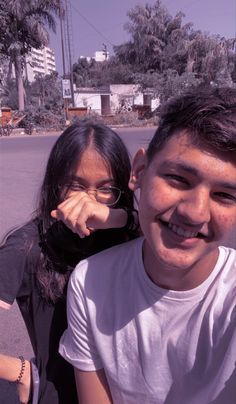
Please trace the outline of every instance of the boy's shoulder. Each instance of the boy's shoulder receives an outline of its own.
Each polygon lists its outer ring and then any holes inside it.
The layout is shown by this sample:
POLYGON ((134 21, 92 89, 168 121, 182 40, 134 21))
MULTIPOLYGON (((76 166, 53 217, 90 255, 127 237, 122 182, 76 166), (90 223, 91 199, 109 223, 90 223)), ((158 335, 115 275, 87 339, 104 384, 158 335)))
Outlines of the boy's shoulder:
POLYGON ((220 254, 219 255, 218 260, 218 264, 223 266, 223 272, 234 270, 236 269, 236 249, 224 246, 220 246, 219 249, 220 254))
POLYGON ((83 260, 77 265, 72 274, 73 279, 77 277, 81 279, 88 275, 93 274, 90 276, 96 277, 100 277, 105 274, 108 275, 112 270, 112 277, 116 273, 124 270, 128 267, 136 265, 136 262, 142 260, 142 252, 143 236, 135 239, 118 245, 105 250, 87 258, 88 259, 83 260))
POLYGON ((123 258, 125 257, 125 254, 131 254, 135 251, 134 250, 138 249, 143 246, 142 245, 143 241, 143 237, 139 237, 132 240, 124 242, 115 246, 109 248, 100 252, 89 257, 88 258, 87 260, 91 262, 105 259, 109 257, 114 260, 118 258, 118 257, 123 258))

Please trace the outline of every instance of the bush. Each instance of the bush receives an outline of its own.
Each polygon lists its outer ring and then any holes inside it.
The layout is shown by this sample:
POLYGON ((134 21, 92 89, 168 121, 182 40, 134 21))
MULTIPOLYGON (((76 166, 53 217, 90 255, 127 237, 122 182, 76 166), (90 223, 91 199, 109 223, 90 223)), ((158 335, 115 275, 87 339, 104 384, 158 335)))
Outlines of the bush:
POLYGON ((35 111, 26 111, 26 115, 24 119, 22 120, 21 125, 22 127, 26 128, 32 125, 33 126, 37 129, 55 130, 56 131, 61 130, 64 128, 65 124, 65 119, 64 112, 60 110, 60 113, 51 111, 41 110, 39 109, 35 111))
POLYGON ((152 115, 149 119, 140 119, 137 111, 133 112, 132 111, 130 112, 124 112, 118 113, 114 115, 104 116, 99 115, 95 113, 91 112, 88 115, 80 117, 74 117, 71 121, 71 123, 78 123, 82 121, 85 121, 90 120, 96 123, 102 123, 109 126, 117 126, 115 125, 127 126, 142 127, 150 125, 155 127, 158 123, 158 116, 153 114, 152 115))

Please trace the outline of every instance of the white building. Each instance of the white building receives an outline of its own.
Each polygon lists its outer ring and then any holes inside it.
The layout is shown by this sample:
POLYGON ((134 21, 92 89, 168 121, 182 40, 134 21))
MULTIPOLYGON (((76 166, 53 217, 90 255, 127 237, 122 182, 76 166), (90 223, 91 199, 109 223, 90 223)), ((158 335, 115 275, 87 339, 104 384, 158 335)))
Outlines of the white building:
POLYGON ((33 48, 30 53, 26 56, 25 75, 29 82, 35 81, 34 80, 36 75, 40 74, 41 75, 46 75, 56 71, 55 56, 54 51, 47 47, 45 47, 41 49, 37 49, 33 48))
POLYGON ((77 108, 86 107, 90 111, 92 111, 100 115, 104 115, 115 114, 119 112, 132 111, 135 105, 149 105, 151 111, 156 109, 160 102, 159 97, 153 97, 151 92, 147 92, 143 93, 140 89, 138 85, 130 84, 118 84, 116 85, 112 84, 104 88, 77 88, 74 93, 75 105, 77 108))
POLYGON ((97 62, 102 62, 109 59, 109 52, 104 50, 102 51, 96 51, 94 55, 94 60, 97 62))
POLYGON ((80 59, 86 59, 89 63, 91 60, 95 60, 97 62, 103 62, 109 59, 109 52, 105 49, 101 51, 97 51, 95 52, 93 57, 89 56, 80 56, 80 59))

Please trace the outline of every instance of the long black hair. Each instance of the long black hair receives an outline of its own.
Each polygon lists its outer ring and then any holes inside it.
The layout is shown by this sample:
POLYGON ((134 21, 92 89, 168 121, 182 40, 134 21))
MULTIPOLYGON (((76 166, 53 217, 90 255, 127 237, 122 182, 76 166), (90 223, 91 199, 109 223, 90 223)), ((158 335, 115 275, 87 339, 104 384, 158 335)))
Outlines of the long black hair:
POLYGON ((111 170, 115 185, 123 191, 116 207, 132 210, 134 206, 134 194, 128 187, 129 178, 131 167, 129 154, 122 140, 115 132, 105 125, 85 121, 78 124, 73 124, 64 131, 58 139, 52 149, 49 157, 43 182, 39 193, 36 217, 39 222, 40 243, 42 252, 37 272, 37 278, 41 294, 48 300, 54 302, 64 295, 65 288, 71 271, 78 260, 117 243, 126 240, 116 236, 115 229, 111 229, 109 236, 110 241, 102 244, 101 240, 108 230, 99 230, 84 239, 79 239, 78 235, 69 230, 62 222, 55 222, 50 213, 58 206, 62 199, 62 189, 68 182, 68 177, 72 176, 85 150, 91 145, 102 157, 111 170))
POLYGON ((85 121, 79 124, 72 125, 65 130, 58 139, 52 149, 49 157, 44 178, 40 192, 37 211, 37 215, 42 218, 44 230, 53 223, 50 212, 57 207, 61 200, 61 188, 67 183, 68 179, 73 173, 81 158, 84 151, 92 144, 95 150, 99 153, 110 168, 113 176, 115 185, 123 191, 117 207, 122 207, 133 208, 133 192, 129 190, 128 184, 131 167, 129 155, 127 150, 121 138, 112 130, 108 127, 104 125, 85 121))

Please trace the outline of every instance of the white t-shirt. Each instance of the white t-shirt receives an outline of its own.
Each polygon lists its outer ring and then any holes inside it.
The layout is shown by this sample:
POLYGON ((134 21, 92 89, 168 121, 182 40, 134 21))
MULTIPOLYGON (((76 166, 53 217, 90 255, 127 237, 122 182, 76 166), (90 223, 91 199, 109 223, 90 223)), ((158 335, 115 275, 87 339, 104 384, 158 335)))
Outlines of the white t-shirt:
POLYGON ((199 287, 186 291, 176 291, 163 289, 154 284, 147 275, 144 269, 142 257, 142 249, 143 237, 100 253, 81 262, 72 274, 68 291, 68 328, 62 336, 60 344, 60 354, 78 369, 89 371, 104 368, 113 399, 114 404, 236 404, 236 250, 220 247, 218 260, 210 276, 199 287))

